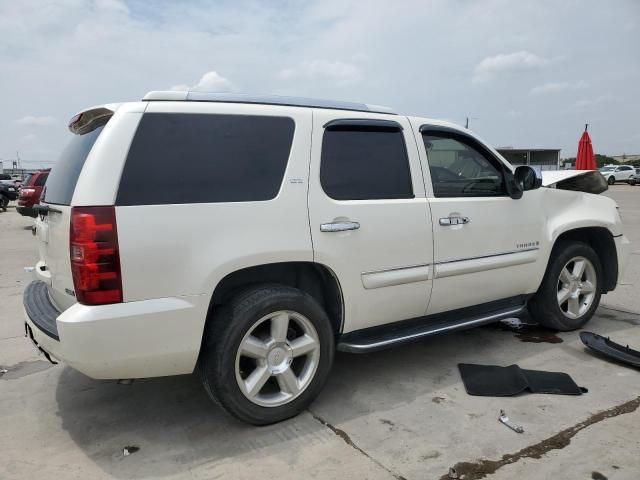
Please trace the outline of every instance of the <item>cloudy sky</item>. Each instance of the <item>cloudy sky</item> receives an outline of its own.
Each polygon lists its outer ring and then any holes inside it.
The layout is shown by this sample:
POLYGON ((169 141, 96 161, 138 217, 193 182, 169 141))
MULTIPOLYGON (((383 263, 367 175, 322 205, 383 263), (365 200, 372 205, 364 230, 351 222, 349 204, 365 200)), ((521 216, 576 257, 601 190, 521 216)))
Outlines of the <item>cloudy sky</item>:
POLYGON ((403 113, 450 120, 462 124, 470 116, 470 128, 495 146, 559 147, 563 156, 573 156, 584 123, 588 122, 596 152, 609 154, 640 153, 640 0, 591 1, 433 0, 409 1, 368 0, 274 1, 125 1, 111 0, 21 1, 0 0, 0 159, 10 162, 18 152, 26 167, 42 166, 54 160, 70 134, 66 130, 67 119, 84 107, 102 103, 140 99, 147 91, 188 87, 202 90, 284 94, 357 101, 387 105, 403 113))

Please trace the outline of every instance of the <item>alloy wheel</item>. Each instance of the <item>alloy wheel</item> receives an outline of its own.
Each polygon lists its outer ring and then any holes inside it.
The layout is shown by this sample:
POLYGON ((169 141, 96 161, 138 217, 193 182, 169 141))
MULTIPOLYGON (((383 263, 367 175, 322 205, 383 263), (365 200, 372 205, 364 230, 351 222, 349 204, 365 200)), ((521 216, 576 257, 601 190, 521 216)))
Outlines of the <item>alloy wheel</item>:
POLYGON ((320 343, 317 331, 309 319, 297 312, 289 311, 277 311, 261 318, 247 331, 239 346, 235 363, 235 372, 236 380, 241 391, 246 398, 255 404, 266 407, 277 407, 288 403, 300 395, 311 383, 318 367, 320 355, 320 343))
POLYGON ((581 317, 590 309, 596 295, 597 280, 596 271, 591 261, 586 258, 581 256, 577 256, 568 261, 562 269, 559 276, 557 288, 557 301, 560 309, 566 317, 573 319, 581 317))

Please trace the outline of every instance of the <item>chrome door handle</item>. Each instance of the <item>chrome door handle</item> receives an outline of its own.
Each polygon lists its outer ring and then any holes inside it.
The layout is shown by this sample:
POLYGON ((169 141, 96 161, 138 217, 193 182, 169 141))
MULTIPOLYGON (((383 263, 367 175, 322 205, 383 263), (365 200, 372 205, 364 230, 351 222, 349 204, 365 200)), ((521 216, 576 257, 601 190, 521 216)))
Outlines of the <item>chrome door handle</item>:
POLYGON ((448 226, 455 225, 466 224, 470 222, 470 219, 467 217, 459 217, 455 216, 453 217, 448 217, 440 218, 439 220, 439 224, 443 226, 448 226))
POLYGON ((356 230, 360 228, 360 224, 358 222, 346 221, 342 221, 338 222, 325 223, 320 225, 320 232, 338 232, 345 231, 356 230))

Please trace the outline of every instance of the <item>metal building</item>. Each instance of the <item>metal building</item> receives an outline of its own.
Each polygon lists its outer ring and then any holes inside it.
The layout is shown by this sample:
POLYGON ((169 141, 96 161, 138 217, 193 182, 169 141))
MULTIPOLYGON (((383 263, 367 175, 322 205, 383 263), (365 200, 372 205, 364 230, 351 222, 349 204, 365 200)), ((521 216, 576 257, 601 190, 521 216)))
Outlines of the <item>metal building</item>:
POLYGON ((503 157, 513 165, 528 165, 540 170, 559 170, 560 154, 561 149, 519 148, 507 147, 501 147, 496 149, 503 157))

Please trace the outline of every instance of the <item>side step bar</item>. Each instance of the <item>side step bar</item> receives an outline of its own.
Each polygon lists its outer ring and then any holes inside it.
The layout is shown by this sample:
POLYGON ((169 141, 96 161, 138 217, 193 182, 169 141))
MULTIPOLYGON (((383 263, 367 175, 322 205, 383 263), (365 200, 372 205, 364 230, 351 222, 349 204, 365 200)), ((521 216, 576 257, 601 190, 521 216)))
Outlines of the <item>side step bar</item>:
POLYGON ((526 303, 520 296, 518 304, 514 305, 511 301, 507 306, 503 300, 501 307, 497 308, 494 301, 486 306, 495 307, 482 313, 478 312, 478 308, 460 310, 392 323, 351 332, 340 336, 337 345, 338 351, 353 353, 366 353, 392 347, 398 345, 414 342, 427 337, 444 333, 467 329, 499 321, 506 318, 517 317, 525 311, 526 303))

